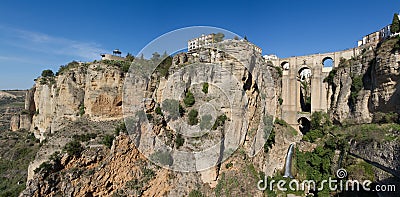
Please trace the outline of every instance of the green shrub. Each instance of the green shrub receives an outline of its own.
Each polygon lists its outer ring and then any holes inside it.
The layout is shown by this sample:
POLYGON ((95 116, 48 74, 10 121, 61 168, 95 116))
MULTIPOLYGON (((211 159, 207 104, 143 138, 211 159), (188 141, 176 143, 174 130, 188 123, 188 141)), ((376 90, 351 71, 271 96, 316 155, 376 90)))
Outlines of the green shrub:
POLYGON ((324 135, 323 131, 322 131, 318 129, 313 129, 308 132, 303 136, 302 140, 311 142, 315 142, 318 138, 322 138, 324 135))
POLYGON ((272 129, 270 134, 264 145, 264 152, 267 153, 268 153, 269 149, 272 148, 272 145, 275 144, 275 133, 274 129, 272 129))
POLYGON ((74 140, 70 142, 65 145, 64 149, 69 155, 79 157, 81 153, 83 150, 83 148, 80 142, 76 140, 74 140))
MULTIPOLYGON (((171 56, 167 56, 157 67, 155 70, 159 73, 161 77, 167 78, 169 74, 169 68, 171 67, 172 63, 172 58, 171 56)), ((155 61, 160 61, 158 60, 157 60, 155 61)))
MULTIPOLYGON (((137 196, 141 196, 142 195, 144 190, 143 186, 147 185, 147 183, 155 177, 155 173, 153 170, 142 167, 141 169, 142 175, 138 177, 140 178, 138 179, 134 179, 127 182, 126 181, 125 187, 131 190, 133 190, 135 191, 137 196)), ((121 195, 124 196, 126 195, 121 195)))
POLYGON ((67 71, 75 67, 79 66, 79 63, 75 61, 73 61, 71 62, 66 65, 65 65, 60 66, 59 70, 56 73, 57 76, 63 74, 67 71))
POLYGON ((102 144, 103 144, 109 148, 111 148, 113 142, 115 138, 113 135, 106 135, 103 137, 102 144))
POLYGON ((395 13, 393 17, 392 23, 390 29, 390 30, 392 34, 400 32, 400 22, 399 17, 397 13, 395 13))
POLYGON ((193 190, 189 193, 189 197, 204 197, 204 195, 202 194, 203 193, 198 190, 193 190))
POLYGON ((85 108, 84 104, 81 104, 79 107, 79 115, 82 116, 85 114, 85 108))
POLYGON ((125 60, 129 62, 133 62, 135 59, 135 58, 131 53, 127 53, 126 58, 125 56, 125 60))
POLYGON ((108 65, 115 66, 119 68, 120 68, 121 71, 125 73, 128 72, 131 65, 131 62, 123 60, 101 60, 102 63, 108 65))
POLYGON ((123 64, 121 68, 122 72, 126 73, 129 72, 130 66, 130 64, 123 64))
POLYGON ((53 167, 49 162, 46 162, 42 163, 39 167, 34 170, 35 173, 37 173, 41 172, 45 174, 47 174, 51 172, 53 168, 51 167, 53 167))
POLYGON ((227 121, 227 117, 224 113, 223 115, 218 116, 212 128, 212 130, 216 130, 219 126, 224 126, 226 119, 227 121))
POLYGON ((333 85, 333 81, 335 76, 337 72, 337 71, 336 69, 332 69, 329 73, 327 77, 325 78, 324 78, 323 82, 325 82, 331 85, 332 83, 333 85))
POLYGON ((375 123, 383 124, 384 123, 397 123, 398 121, 398 117, 399 117, 397 113, 391 112, 387 113, 381 112, 374 113, 374 114, 372 122, 375 123))
POLYGON ((363 76, 357 75, 351 77, 352 80, 351 89, 350 88, 351 91, 349 99, 349 102, 353 108, 356 102, 359 91, 363 88, 363 84, 362 77, 363 76))
MULTIPOLYGON (((117 137, 121 132, 126 134, 128 133, 127 130, 125 123, 126 122, 124 122, 120 123, 115 129, 115 132, 114 132, 117 137)), ((148 114, 146 115, 150 115, 152 114, 148 114)))
POLYGON ((58 151, 54 152, 49 158, 51 161, 55 161, 56 162, 61 160, 61 156, 59 155, 62 154, 58 151))
POLYGON ((283 76, 283 72, 281 67, 277 66, 274 67, 277 72, 279 77, 282 77, 283 76))
POLYGON ((206 82, 202 84, 204 85, 203 86, 202 90, 206 95, 208 92, 209 84, 206 82))
POLYGON ((285 127, 288 127, 288 123, 285 121, 281 119, 277 118, 276 118, 274 123, 285 127))
POLYGON ((194 105, 195 101, 194 95, 189 91, 186 93, 185 99, 184 97, 184 102, 187 107, 190 107, 194 105))
MULTIPOLYGON (((335 150, 329 147, 325 146, 318 146, 311 152, 300 152, 296 147, 295 160, 296 168, 298 171, 299 177, 304 177, 304 180, 314 180, 316 183, 316 185, 321 185, 321 181, 332 175, 331 169, 331 165, 335 150)), ((322 191, 318 191, 318 195, 325 196, 320 194, 327 192, 324 190, 322 191)))
POLYGON ((189 112, 188 117, 188 121, 189 125, 194 125, 198 124, 198 111, 194 109, 193 109, 189 112))
POLYGON ((311 122, 310 120, 311 129, 321 129, 327 126, 331 126, 332 124, 332 123, 328 114, 327 113, 318 111, 319 112, 313 112, 313 114, 311 116, 311 122))
MULTIPOLYGON (((154 118, 152 114, 148 113, 146 115, 148 121, 151 122, 154 118)), ((119 134, 120 133, 116 134, 119 135, 119 134)))
POLYGON ((179 104, 179 113, 181 117, 183 117, 185 113, 185 110, 181 104, 179 104))
POLYGON ((159 115, 163 115, 161 108, 158 106, 155 108, 155 113, 159 115))
POLYGON ((185 141, 181 134, 179 134, 181 133, 177 134, 175 141, 175 143, 178 150, 179 148, 179 147, 183 146, 183 145, 185 141))
POLYGON ((54 74, 52 70, 48 69, 49 70, 43 70, 41 76, 45 78, 50 77, 54 77, 54 74))
POLYGON ((278 99, 279 105, 282 105, 283 104, 283 100, 280 96, 278 99))
POLYGON ((228 163, 224 166, 228 169, 232 167, 233 167, 233 163, 231 162, 228 163))

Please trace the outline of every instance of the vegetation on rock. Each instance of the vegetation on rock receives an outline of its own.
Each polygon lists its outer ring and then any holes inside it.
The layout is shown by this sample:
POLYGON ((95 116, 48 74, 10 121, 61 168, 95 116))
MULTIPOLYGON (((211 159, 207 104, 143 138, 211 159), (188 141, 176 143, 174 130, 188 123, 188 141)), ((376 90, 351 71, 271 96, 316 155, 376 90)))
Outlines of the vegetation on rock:
POLYGON ((80 142, 78 140, 74 140, 70 142, 65 145, 64 149, 69 155, 79 157, 81 153, 84 149, 80 142))
POLYGON ((178 150, 179 148, 179 147, 183 146, 183 145, 185 141, 181 134, 179 134, 181 133, 177 134, 175 141, 175 143, 178 150))
POLYGON ((264 145, 264 152, 267 153, 268 153, 269 149, 273 147, 272 146, 275 144, 275 133, 274 129, 272 129, 269 136, 264 145))
POLYGON ((395 13, 393 17, 393 18, 390 30, 392 34, 400 32, 400 22, 399 17, 397 13, 395 13))
POLYGON ((203 84, 202 90, 206 95, 208 92, 209 84, 206 82, 204 83, 203 84))
POLYGON ((105 135, 103 138, 102 142, 106 147, 111 148, 112 145, 115 138, 113 135, 105 135))
POLYGON ((192 109, 188 114, 188 124, 190 125, 194 125, 198 124, 198 111, 194 109, 192 109))
POLYGON ((195 103, 195 99, 193 94, 188 90, 185 95, 185 96, 184 100, 183 100, 186 106, 189 107, 193 106, 195 103))
POLYGON ((212 130, 216 130, 220 125, 221 127, 224 126, 226 119, 227 121, 227 117, 224 113, 223 115, 221 115, 217 117, 215 122, 213 126, 212 125, 212 130))
POLYGON ((36 153, 39 148, 39 141, 34 137, 33 133, 21 132, 2 131, 0 134, 0 142, 2 146, 0 146, 0 177, 2 177, 0 180, 0 196, 18 196, 21 191, 25 189, 27 176, 27 171, 29 163, 34 160, 36 153))

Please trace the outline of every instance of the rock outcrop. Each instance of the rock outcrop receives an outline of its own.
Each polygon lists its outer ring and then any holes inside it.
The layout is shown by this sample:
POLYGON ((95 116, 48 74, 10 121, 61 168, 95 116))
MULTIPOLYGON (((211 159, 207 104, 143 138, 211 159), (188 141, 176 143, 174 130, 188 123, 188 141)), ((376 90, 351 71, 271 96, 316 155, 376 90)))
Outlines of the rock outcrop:
POLYGON ((359 56, 349 60, 342 60, 338 68, 334 69, 335 74, 330 85, 330 93, 331 113, 336 123, 347 123, 351 124, 370 123, 375 112, 380 112, 387 113, 391 112, 400 113, 400 90, 399 86, 400 72, 400 55, 394 49, 395 45, 399 43, 399 38, 392 38, 381 43, 375 48, 368 48, 362 49, 363 52, 359 56))
MULTIPOLYGON (((216 160, 212 164, 225 159, 237 149, 229 142, 236 142, 243 153, 237 153, 235 158, 228 161, 235 163, 238 170, 250 165, 266 172, 270 176, 282 168, 287 144, 301 139, 296 134, 278 134, 280 143, 275 147, 269 156, 262 152, 263 142, 271 130, 273 118, 279 112, 277 103, 280 93, 280 81, 276 70, 265 63, 264 59, 245 41, 221 42, 216 50, 207 49, 198 55, 181 53, 174 57, 167 77, 154 76, 147 86, 138 86, 152 98, 146 100, 145 109, 153 124, 152 134, 167 141, 175 152, 199 150, 221 140, 223 145, 215 150, 216 160), (191 108, 184 105, 186 113, 190 110, 197 109, 202 116, 202 108, 212 104, 217 106, 216 115, 227 115, 226 124, 233 127, 216 124, 216 128, 205 137, 195 139, 185 138, 181 146, 176 145, 178 133, 172 132, 173 126, 164 105, 162 114, 155 112, 157 107, 161 105, 166 99, 175 98, 173 91, 179 90, 183 81, 185 92, 188 88, 196 97, 196 103, 191 108), (197 82, 204 78, 211 82, 206 94, 196 87, 197 82), (219 89, 229 92, 236 91, 235 98, 236 103, 231 103, 219 89), (191 64, 202 63, 202 67, 194 73, 191 64), (233 83, 223 83, 219 81, 227 81, 233 83)), ((60 132, 68 132, 65 127, 70 123, 80 120, 82 116, 90 121, 100 121, 121 119, 123 88, 126 73, 122 72, 119 67, 100 62, 76 66, 63 72, 52 80, 47 79, 47 84, 39 78, 25 106, 34 112, 31 128, 37 137, 43 139, 47 136, 56 135, 47 139, 58 145, 40 149, 36 161, 30 166, 29 181, 23 196, 61 195, 68 196, 101 196, 122 193, 126 195, 161 196, 170 196, 187 195, 196 188, 209 195, 213 194, 212 188, 216 188, 222 172, 228 172, 222 165, 216 165, 200 172, 183 173, 157 168, 153 165, 149 165, 147 158, 153 156, 142 150, 144 135, 138 137, 119 135, 110 151, 101 145, 89 145, 79 158, 63 154, 59 161, 50 161, 51 168, 32 173, 56 151, 60 151, 65 141, 61 142, 60 132), (138 150, 135 145, 138 138, 141 143, 138 150), (141 181, 148 185, 140 185, 141 181)), ((259 177, 257 176, 246 182, 252 193, 256 196, 262 195, 255 186, 259 177)), ((183 167, 175 164, 190 162, 186 159, 172 154, 173 161, 170 168, 183 167)), ((201 159, 194 166, 197 170, 206 164, 201 159)), ((150 150, 161 145, 156 142, 146 147, 150 150)), ((244 195, 244 190, 236 187, 235 191, 239 195, 244 195)), ((133 92, 131 99, 141 96, 140 92, 133 92)), ((245 171, 241 176, 246 177, 253 171, 245 171)), ((235 175, 230 172, 226 177, 235 175)), ((187 120, 187 113, 182 119, 187 120)))
POLYGON ((62 128, 69 122, 74 121, 83 116, 95 121, 114 120, 122 118, 122 89, 124 77, 124 73, 119 66, 109 65, 100 62, 96 63, 84 64, 69 68, 61 73, 57 76, 44 82, 41 77, 36 80, 35 86, 28 94, 26 104, 27 109, 34 113, 30 129, 34 131, 35 136, 43 140, 46 134, 56 131, 62 128))
MULTIPOLYGON (((9 130, 16 131, 20 129, 20 116, 24 108, 23 106, 24 102, 25 94, 26 91, 22 90, 17 90, 13 91, 0 91, 0 132, 2 131, 9 130)), ((21 123, 24 124, 24 122, 21 123)))
POLYGON ((11 117, 10 124, 10 129, 11 131, 15 131, 19 130, 20 126, 20 115, 14 115, 11 117))

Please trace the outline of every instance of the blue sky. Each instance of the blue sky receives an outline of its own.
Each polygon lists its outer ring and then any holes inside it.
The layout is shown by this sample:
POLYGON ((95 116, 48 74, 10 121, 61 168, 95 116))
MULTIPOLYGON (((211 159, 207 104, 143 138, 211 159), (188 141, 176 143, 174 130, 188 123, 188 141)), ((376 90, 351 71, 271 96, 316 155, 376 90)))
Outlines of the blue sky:
POLYGON ((250 41, 263 48, 263 54, 276 54, 280 57, 285 57, 340 50, 355 47, 356 43, 362 36, 377 30, 391 22, 394 13, 400 11, 400 1, 364 0, 342 0, 328 1, 314 0, 292 1, 288 0, 260 1, 211 1, 207 0, 199 1, 130 1, 126 0, 112 1, 53 1, 15 1, 5 0, 0 5, 0 89, 29 89, 33 84, 33 79, 40 75, 41 71, 45 69, 52 69, 57 72, 59 66, 74 60, 83 61, 92 61, 100 58, 99 53, 109 52, 118 47, 123 53, 129 52, 136 55, 148 43, 165 33, 184 27, 201 25, 219 27, 247 37, 250 41))

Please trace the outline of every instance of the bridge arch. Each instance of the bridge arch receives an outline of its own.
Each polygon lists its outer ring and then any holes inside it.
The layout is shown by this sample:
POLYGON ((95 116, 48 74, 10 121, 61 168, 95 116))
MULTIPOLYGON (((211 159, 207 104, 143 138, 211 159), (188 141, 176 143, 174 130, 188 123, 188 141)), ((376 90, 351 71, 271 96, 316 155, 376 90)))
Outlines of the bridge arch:
POLYGON ((332 57, 328 56, 324 58, 323 57, 321 64, 322 62, 323 67, 333 67, 334 65, 334 59, 332 57))
POLYGON ((301 112, 311 112, 311 94, 312 96, 311 89, 312 91, 311 85, 312 87, 311 81, 312 73, 310 68, 306 66, 303 66, 299 69, 297 78, 298 80, 298 86, 300 91, 299 94, 298 101, 297 101, 300 107, 301 112))
POLYGON ((310 131, 311 127, 311 125, 310 120, 306 117, 301 117, 297 120, 299 124, 299 130, 301 131, 303 135, 310 131))
POLYGON ((282 69, 285 70, 289 70, 290 68, 290 63, 287 61, 283 61, 281 64, 282 69))
POLYGON ((305 80, 305 78, 311 78, 312 73, 311 68, 307 67, 309 66, 303 65, 305 66, 301 66, 298 70, 298 78, 301 80, 305 80))

